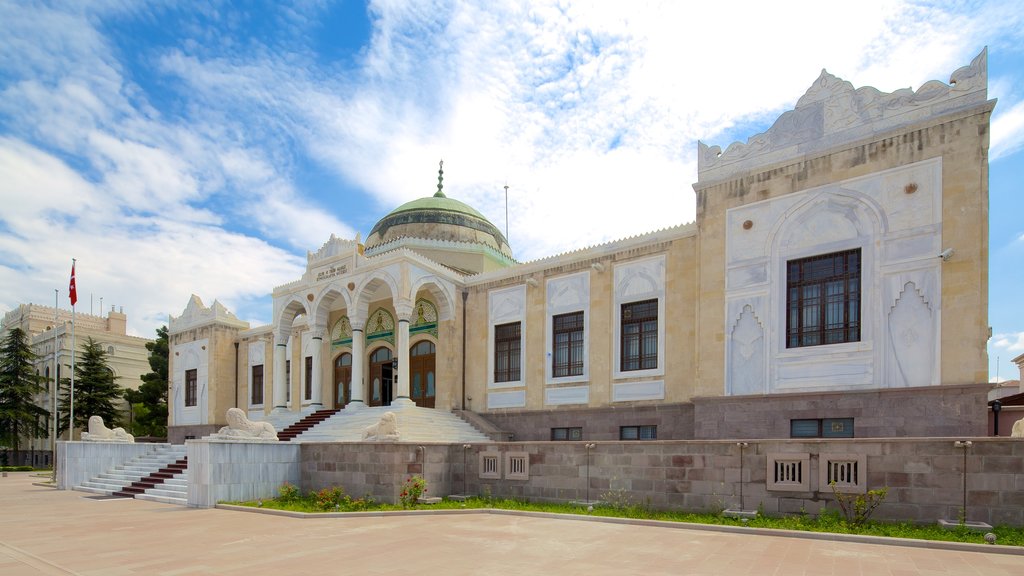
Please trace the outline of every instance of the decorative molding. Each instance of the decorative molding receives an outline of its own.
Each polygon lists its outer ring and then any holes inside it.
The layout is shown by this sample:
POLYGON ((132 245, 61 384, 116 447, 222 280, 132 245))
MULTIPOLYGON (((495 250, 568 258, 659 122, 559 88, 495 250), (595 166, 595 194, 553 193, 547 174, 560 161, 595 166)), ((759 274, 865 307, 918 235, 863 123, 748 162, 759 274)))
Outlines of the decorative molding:
POLYGON ((726 394, 732 395, 765 394, 765 372, 764 359, 765 351, 764 328, 751 305, 747 304, 743 308, 730 333, 729 362, 729 375, 726 394))
POLYGON ((663 380, 655 381, 614 383, 612 390, 612 401, 616 402, 650 400, 663 400, 665 397, 665 384, 663 380))
POLYGON ((913 282, 907 282, 894 305, 889 312, 887 321, 892 350, 900 381, 891 381, 891 386, 898 383, 908 387, 926 386, 933 384, 934 348, 935 332, 932 313, 926 301, 913 282))
POLYGON ((526 406, 526 393, 524 389, 519 391, 497 392, 487 392, 487 409, 513 408, 521 408, 526 406))
POLYGON ((548 388, 545 389, 545 405, 552 406, 578 404, 588 404, 590 387, 586 386, 579 386, 548 388))

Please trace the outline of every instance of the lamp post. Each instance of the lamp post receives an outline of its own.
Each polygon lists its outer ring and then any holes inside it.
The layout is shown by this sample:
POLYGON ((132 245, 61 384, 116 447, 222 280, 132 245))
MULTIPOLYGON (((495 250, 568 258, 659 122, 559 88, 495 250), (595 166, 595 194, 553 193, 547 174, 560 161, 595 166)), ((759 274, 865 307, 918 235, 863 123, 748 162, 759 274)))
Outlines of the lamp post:
POLYGON ((993 436, 999 436, 999 415, 1002 407, 1001 402, 998 398, 991 403, 991 407, 993 414, 993 436))

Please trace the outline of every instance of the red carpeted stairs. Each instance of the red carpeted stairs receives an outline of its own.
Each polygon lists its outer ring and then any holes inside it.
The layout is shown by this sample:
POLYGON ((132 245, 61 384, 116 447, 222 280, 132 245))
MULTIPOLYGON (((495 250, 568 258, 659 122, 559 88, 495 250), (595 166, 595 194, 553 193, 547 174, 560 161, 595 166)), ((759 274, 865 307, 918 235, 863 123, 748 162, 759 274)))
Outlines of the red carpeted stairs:
POLYGON ((314 427, 339 411, 339 409, 324 409, 312 413, 295 423, 283 429, 277 434, 280 441, 289 441, 295 438, 304 432, 314 427))
POLYGON ((165 480, 173 477, 187 470, 187 456, 145 477, 144 477, 119 491, 113 492, 112 495, 133 498, 138 494, 143 494, 147 490, 164 483, 165 480))

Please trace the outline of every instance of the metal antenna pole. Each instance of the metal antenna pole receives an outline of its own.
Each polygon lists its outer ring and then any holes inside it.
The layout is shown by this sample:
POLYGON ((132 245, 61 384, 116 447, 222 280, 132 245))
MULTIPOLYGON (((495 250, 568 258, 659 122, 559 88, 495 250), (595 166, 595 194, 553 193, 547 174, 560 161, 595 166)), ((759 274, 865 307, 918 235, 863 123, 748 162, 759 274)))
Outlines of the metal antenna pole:
POLYGON ((509 242, 509 228, 508 205, 508 191, 509 187, 506 182, 504 186, 505 194, 505 206, 506 242, 509 242))

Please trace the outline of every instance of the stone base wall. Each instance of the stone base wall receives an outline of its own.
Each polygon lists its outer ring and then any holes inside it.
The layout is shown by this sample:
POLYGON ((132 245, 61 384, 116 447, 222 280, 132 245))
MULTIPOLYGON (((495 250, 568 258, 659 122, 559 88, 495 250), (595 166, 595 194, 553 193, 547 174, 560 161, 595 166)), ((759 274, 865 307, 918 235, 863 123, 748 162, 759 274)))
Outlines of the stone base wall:
POLYGON ((988 418, 987 393, 991 386, 984 384, 960 386, 935 386, 915 388, 887 389, 859 392, 845 392, 694 398, 694 439, 790 438, 790 419, 853 418, 855 438, 912 437, 928 438, 985 435, 988 418))
POLYGON ((285 442, 232 442, 197 440, 186 442, 188 459, 188 507, 210 508, 223 501, 247 501, 278 496, 278 487, 286 482, 300 486, 299 465, 300 444, 285 442))
MULTIPOLYGON (((720 511, 727 508, 761 510, 768 515, 817 514, 825 507, 838 510, 821 462, 845 461, 857 464, 856 475, 861 490, 888 488, 888 496, 875 513, 875 519, 933 523, 940 519, 958 520, 963 501, 964 450, 952 439, 780 440, 749 441, 740 458, 740 445, 731 441, 595 442, 588 455, 587 442, 553 442, 452 445, 373 444, 302 444, 300 487, 305 491, 340 485, 354 498, 368 493, 379 501, 397 502, 402 483, 413 474, 422 474, 428 481, 428 496, 443 496, 454 493, 555 502, 599 500, 645 504, 654 508, 693 511, 720 511), (776 461, 799 461, 801 486, 776 483, 776 461), (490 460, 483 470, 483 456, 490 460)), ((966 453, 967 520, 1024 527, 1024 440, 975 438, 966 453)))
POLYGON ((379 502, 398 503, 402 484, 412 475, 424 476, 428 484, 428 496, 445 496, 449 494, 453 462, 451 458, 452 447, 447 444, 346 443, 303 443, 301 451, 301 487, 303 491, 313 491, 332 486, 341 486, 353 498, 369 495, 379 502))
POLYGON ((224 424, 218 425, 200 425, 172 426, 168 427, 168 440, 171 444, 180 445, 185 444, 187 439, 199 439, 217 432, 224 424))
POLYGON ((155 451, 160 447, 168 447, 168 444, 70 441, 57 441, 56 473, 57 487, 63 490, 69 490, 136 457, 155 451))
POLYGON ((551 428, 581 427, 584 441, 618 441, 621 426, 656 425, 659 439, 689 439, 694 437, 694 406, 689 403, 654 405, 627 405, 599 408, 568 409, 562 408, 551 410, 527 411, 488 412, 481 415, 500 429, 513 434, 514 441, 546 441, 551 440, 551 428))

